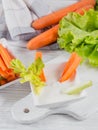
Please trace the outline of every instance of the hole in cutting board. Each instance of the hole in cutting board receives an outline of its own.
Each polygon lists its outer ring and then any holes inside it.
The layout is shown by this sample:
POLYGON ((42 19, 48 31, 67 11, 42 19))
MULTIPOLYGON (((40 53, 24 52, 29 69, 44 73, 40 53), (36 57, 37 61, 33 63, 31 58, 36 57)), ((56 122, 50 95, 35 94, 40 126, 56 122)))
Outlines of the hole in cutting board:
POLYGON ((25 108, 24 111, 24 113, 29 113, 31 111, 27 108, 25 108))

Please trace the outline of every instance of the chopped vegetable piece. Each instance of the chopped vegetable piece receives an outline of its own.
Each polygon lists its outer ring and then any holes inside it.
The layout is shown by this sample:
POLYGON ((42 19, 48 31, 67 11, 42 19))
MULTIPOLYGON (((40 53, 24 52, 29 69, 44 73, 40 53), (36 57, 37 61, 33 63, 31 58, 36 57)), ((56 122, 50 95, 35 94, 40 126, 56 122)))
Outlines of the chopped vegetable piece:
MULTIPOLYGON (((40 77, 42 81, 46 82, 46 79, 43 69, 41 73, 39 76, 40 77)), ((42 58, 42 52, 36 52, 35 60, 39 58, 43 59, 42 58)))
POLYGON ((70 77, 70 81, 74 81, 74 80, 76 76, 76 70, 75 70, 70 77))
POLYGON ((45 82, 42 81, 39 76, 40 76, 41 73, 43 68, 44 68, 44 65, 42 60, 40 59, 42 58, 37 58, 30 66, 29 65, 27 69, 25 66, 21 61, 17 59, 13 59, 11 62, 11 67, 17 75, 18 73, 21 78, 21 81, 19 82, 23 83, 29 81, 32 85, 34 89, 34 91, 36 94, 40 94, 40 93, 41 88, 45 86, 45 82), (38 89, 39 87, 40 89, 38 89))
POLYGON ((2 58, 1 57, 0 55, 0 69, 1 67, 3 71, 7 70, 7 68, 2 58))
POLYGON ((69 95, 73 95, 81 93, 83 90, 91 86, 92 86, 92 81, 88 81, 86 82, 82 84, 82 83, 79 85, 75 87, 72 87, 67 90, 65 90, 62 92, 69 95))
POLYGON ((4 62, 8 68, 9 68, 11 60, 14 58, 12 57, 11 56, 5 47, 4 48, 2 44, 0 44, 0 54, 4 62))
POLYGON ((74 52, 74 54, 73 52, 68 62, 66 63, 64 71, 60 79, 58 80, 61 82, 63 82, 67 80, 72 76, 73 72, 75 72, 77 68, 80 63, 81 59, 82 58, 78 56, 77 53, 74 52))
POLYGON ((7 71, 3 71, 0 67, 0 75, 6 79, 10 76, 5 72, 7 71))

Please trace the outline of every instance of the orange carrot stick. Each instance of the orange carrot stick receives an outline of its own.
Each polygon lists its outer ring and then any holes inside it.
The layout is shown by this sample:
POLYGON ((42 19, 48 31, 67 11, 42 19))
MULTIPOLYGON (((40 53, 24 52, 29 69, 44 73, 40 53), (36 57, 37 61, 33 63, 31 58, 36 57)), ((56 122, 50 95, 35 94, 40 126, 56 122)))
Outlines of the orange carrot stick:
POLYGON ((61 82, 68 80, 72 75, 74 71, 75 71, 79 64, 80 64, 81 58, 77 55, 74 60, 73 62, 68 69, 59 80, 61 82))
MULTIPOLYGON (((46 79, 43 69, 40 75, 40 79, 45 82, 46 82, 46 79)), ((40 58, 42 59, 42 52, 36 52, 35 59, 40 58)))
POLYGON ((73 81, 75 78, 76 74, 76 70, 75 70, 70 77, 70 81, 73 81))
POLYGON ((76 10, 75 12, 79 13, 80 15, 84 15, 85 11, 88 11, 90 9, 94 9, 94 6, 92 5, 87 5, 83 7, 81 7, 81 8, 76 10))
POLYGON ((65 67, 61 76, 62 77, 67 71, 71 65, 74 61, 77 55, 75 52, 73 52, 70 57, 68 61, 65 65, 65 67))
POLYGON ((6 72, 8 76, 7 81, 11 81, 15 79, 16 79, 16 75, 14 73, 12 69, 8 69, 6 72))
POLYGON ((35 59, 36 61, 37 58, 41 58, 42 60, 42 52, 38 52, 40 51, 36 52, 35 59))
POLYGON ((57 25, 48 30, 40 34, 34 38, 33 38, 28 42, 27 47, 28 49, 32 50, 37 49, 50 44, 56 41, 58 36, 58 32, 57 34, 59 26, 60 25, 57 25))
POLYGON ((3 71, 7 70, 7 68, 2 58, 1 57, 0 55, 0 67, 1 67, 3 71))
POLYGON ((36 20, 32 23, 32 27, 36 29, 42 29, 51 25, 57 24, 61 19, 69 13, 75 11, 80 8, 87 5, 95 5, 96 1, 94 0, 84 0, 80 1, 67 7, 54 12, 52 12, 52 13, 42 17, 36 20))
POLYGON ((11 59, 15 59, 15 56, 6 48, 5 48, 11 58, 11 59))
POLYGON ((0 75, 6 79, 8 78, 8 74, 0 68, 0 75))
POLYGON ((0 86, 6 84, 8 82, 4 79, 0 80, 0 86))
POLYGON ((6 49, 6 47, 5 49, 1 43, 0 45, 0 54, 4 62, 8 68, 9 68, 11 60, 13 59, 10 55, 6 49))

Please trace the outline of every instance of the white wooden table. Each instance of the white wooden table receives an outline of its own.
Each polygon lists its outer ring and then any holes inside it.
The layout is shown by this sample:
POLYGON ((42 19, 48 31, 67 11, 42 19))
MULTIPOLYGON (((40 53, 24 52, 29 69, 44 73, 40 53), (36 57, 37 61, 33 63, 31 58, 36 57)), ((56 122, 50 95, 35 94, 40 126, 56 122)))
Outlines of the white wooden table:
MULTIPOLYGON (((24 125, 20 124, 13 120, 11 113, 11 108, 15 102, 23 98, 31 92, 29 91, 31 91, 28 83, 26 83, 22 85, 19 84, 21 83, 19 83, 12 85, 7 88, 0 90, 0 130, 36 130, 98 130, 98 113, 93 114, 89 119, 82 121, 78 121, 66 115, 52 115, 38 122, 28 125, 24 125)), ((31 52, 24 49, 17 49, 17 47, 15 52, 12 47, 13 54, 14 52, 17 56, 17 58, 21 59, 23 62, 28 64, 31 63, 34 55, 34 51, 31 51, 31 52)), ((57 51, 44 51, 44 61, 48 61, 48 60, 53 58, 58 55, 62 54, 65 52, 57 51)), ((61 4, 54 4, 59 1, 61 0, 52 1, 54 0, 47 0, 48 4, 50 3, 50 8, 53 10, 55 10, 61 7, 66 5, 65 1, 63 0, 61 2, 61 4)), ((96 100, 98 100, 97 98, 96 100)))
MULTIPOLYGON (((14 103, 22 98, 23 98, 31 92, 30 87, 28 83, 27 83, 20 85, 20 83, 17 83, 4 89, 0 90, 0 130, 22 130, 20 129, 27 130, 63 130, 98 130, 98 113, 93 114, 89 119, 82 121, 78 121, 66 115, 52 115, 38 122, 28 125, 23 125, 18 123, 14 120, 13 119, 11 113, 11 108, 14 103)), ((17 58, 20 58, 23 62, 28 64, 32 62, 34 55, 35 51, 29 51, 25 49, 21 49, 17 48, 14 50, 12 46, 11 48, 14 54, 17 55, 17 58)), ((65 54, 65 52, 61 51, 51 51, 45 50, 47 51, 43 51, 43 58, 45 62, 49 61, 51 59, 56 57, 56 56, 65 54)))

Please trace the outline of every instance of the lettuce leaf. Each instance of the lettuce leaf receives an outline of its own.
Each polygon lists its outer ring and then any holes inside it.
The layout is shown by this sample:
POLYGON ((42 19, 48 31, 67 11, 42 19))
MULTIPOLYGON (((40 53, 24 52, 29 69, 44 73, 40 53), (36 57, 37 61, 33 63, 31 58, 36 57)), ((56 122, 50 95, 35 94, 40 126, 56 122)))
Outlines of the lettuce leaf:
POLYGON ((20 82, 23 83, 29 81, 32 85, 34 88, 34 92, 37 94, 39 94, 41 90, 45 85, 45 82, 41 81, 40 76, 38 75, 40 75, 43 68, 44 68, 44 64, 42 60, 40 59, 42 58, 37 58, 30 66, 26 68, 22 62, 18 59, 13 59, 11 62, 11 67, 17 75, 18 73, 21 79, 20 82))
POLYGON ((85 12, 84 16, 83 14, 82 16, 74 12, 70 13, 61 20, 59 24, 60 24, 59 30, 58 33, 58 37, 59 35, 57 42, 59 46, 60 49, 63 49, 71 53, 71 52, 76 51, 83 59, 84 60, 88 59, 88 60, 91 66, 98 67, 98 35, 98 11, 96 11, 92 9, 88 10, 90 11, 85 12))

